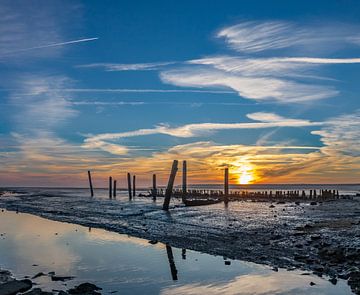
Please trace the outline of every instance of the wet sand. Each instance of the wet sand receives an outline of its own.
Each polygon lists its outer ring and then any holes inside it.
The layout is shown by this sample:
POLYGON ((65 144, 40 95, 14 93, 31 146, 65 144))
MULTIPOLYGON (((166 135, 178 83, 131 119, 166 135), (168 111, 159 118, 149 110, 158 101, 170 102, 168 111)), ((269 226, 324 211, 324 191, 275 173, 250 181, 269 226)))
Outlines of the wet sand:
POLYGON ((359 294, 360 240, 360 203, 358 199, 350 200, 339 200, 312 205, 308 202, 297 204, 291 202, 283 204, 272 204, 265 202, 230 202, 227 208, 222 204, 200 207, 186 208, 176 202, 168 214, 161 210, 161 199, 154 203, 145 199, 138 198, 132 202, 128 202, 122 195, 116 200, 109 200, 100 197, 92 199, 70 195, 64 195, 39 193, 31 195, 21 195, 0 198, 0 205, 9 209, 32 213, 51 219, 81 224, 87 226, 103 228, 117 232, 169 244, 174 247, 190 249, 210 254, 225 256, 229 258, 269 265, 274 268, 295 269, 314 272, 318 276, 328 275, 333 285, 342 279, 347 280, 353 291, 359 294))

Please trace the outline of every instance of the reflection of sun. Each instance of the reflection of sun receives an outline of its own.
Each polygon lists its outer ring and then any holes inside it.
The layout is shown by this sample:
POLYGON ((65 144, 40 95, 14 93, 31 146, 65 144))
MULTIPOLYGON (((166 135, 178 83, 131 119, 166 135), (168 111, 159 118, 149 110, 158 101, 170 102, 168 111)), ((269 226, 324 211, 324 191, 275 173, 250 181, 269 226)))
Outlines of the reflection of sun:
POLYGON ((242 165, 238 170, 237 175, 238 173, 238 183, 241 184, 247 184, 251 183, 254 179, 254 177, 253 172, 251 167, 247 165, 242 165))

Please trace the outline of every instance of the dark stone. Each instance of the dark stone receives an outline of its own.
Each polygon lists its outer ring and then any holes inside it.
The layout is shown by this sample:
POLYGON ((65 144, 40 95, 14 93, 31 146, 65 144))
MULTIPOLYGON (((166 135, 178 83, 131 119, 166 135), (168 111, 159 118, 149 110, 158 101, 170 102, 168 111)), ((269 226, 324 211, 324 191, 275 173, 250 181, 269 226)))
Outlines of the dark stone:
POLYGON ((229 260, 225 261, 225 265, 231 265, 231 261, 227 261, 229 260))
POLYGON ((317 205, 317 202, 310 202, 310 205, 314 206, 312 205, 317 205))
POLYGON ((102 294, 96 291, 102 290, 101 288, 96 286, 96 285, 89 283, 83 283, 76 287, 69 290, 68 291, 69 294, 88 295, 95 295, 102 294))
POLYGON ((149 243, 153 245, 158 243, 158 241, 156 240, 150 240, 149 243))
POLYGON ((313 282, 310 282, 310 286, 313 286, 317 284, 313 282))
POLYGON ((63 282, 65 281, 74 279, 74 277, 72 276, 57 276, 53 275, 52 277, 51 275, 51 280, 54 281, 63 281, 63 282))
POLYGON ((330 278, 329 281, 330 282, 334 285, 338 284, 337 283, 337 279, 334 277, 332 278, 330 278))
POLYGON ((14 295, 21 292, 25 292, 31 289, 32 288, 32 284, 31 280, 27 279, 23 279, 25 280, 15 280, 2 284, 0 290, 0 295, 14 295))
POLYGON ((36 288, 28 292, 24 293, 24 295, 53 295, 53 293, 51 292, 47 292, 43 291, 39 288, 36 288))
POLYGON ((31 278, 34 279, 35 279, 42 276, 46 276, 47 275, 42 272, 40 272, 38 273, 31 278))

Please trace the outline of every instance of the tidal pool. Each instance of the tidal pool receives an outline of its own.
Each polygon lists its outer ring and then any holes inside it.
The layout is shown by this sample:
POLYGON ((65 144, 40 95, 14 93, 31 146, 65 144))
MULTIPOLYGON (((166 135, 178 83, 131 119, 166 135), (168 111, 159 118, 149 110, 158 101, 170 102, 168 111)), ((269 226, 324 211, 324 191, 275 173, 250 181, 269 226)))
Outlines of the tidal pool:
POLYGON ((8 269, 18 278, 31 277, 40 272, 46 273, 53 272, 60 276, 74 276, 74 279, 64 282, 52 282, 50 276, 42 276, 33 280, 44 290, 64 290, 83 282, 92 282, 104 289, 102 294, 244 294, 352 294, 345 281, 338 281, 336 285, 331 284, 326 277, 322 278, 301 271, 273 270, 269 267, 253 263, 227 259, 223 257, 210 255, 157 243, 153 245, 145 240, 94 228, 89 228, 73 224, 52 221, 29 214, 1 211, 0 216, 0 268, 8 269), (316 284, 311 286, 311 282, 316 284))

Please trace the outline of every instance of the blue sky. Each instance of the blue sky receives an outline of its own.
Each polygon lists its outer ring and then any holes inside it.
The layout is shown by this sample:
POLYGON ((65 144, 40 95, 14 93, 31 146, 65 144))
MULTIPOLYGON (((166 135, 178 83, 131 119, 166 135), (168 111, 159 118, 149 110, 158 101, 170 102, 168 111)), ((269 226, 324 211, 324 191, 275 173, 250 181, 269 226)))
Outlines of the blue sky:
POLYGON ((193 183, 220 182, 223 166, 230 166, 233 182, 298 183, 358 182, 360 174, 359 147, 360 108, 358 75, 360 68, 360 3, 355 1, 89 1, 0 1, 0 185, 85 185, 87 168, 93 170, 100 186, 108 175, 119 175, 122 184, 124 174, 129 171, 137 174, 145 186, 153 172, 158 173, 161 181, 165 182, 171 159, 188 160, 193 183))

